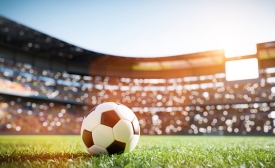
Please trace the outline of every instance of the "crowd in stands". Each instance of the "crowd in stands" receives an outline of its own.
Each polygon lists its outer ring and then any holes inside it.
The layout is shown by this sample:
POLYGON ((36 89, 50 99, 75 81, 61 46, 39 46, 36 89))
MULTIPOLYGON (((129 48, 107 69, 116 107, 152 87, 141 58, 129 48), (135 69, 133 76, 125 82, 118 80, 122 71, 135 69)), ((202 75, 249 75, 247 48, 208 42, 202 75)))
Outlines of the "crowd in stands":
POLYGON ((80 127, 84 116, 88 114, 90 109, 97 104, 110 101, 124 104, 132 109, 138 117, 141 128, 141 134, 261 134, 275 134, 275 68, 272 68, 260 70, 260 75, 259 79, 249 82, 242 82, 230 83, 226 82, 224 73, 212 74, 205 76, 196 76, 166 79, 144 79, 116 77, 90 76, 82 76, 74 74, 69 74, 65 72, 53 72, 49 70, 37 69, 28 64, 18 63, 0 58, 0 133, 7 133, 38 134, 79 134, 80 127))
MULTIPOLYGON (((54 102, 43 102, 35 101, 29 102, 30 99, 22 98, 17 98, 15 101, 10 98, 8 99, 10 100, 0 101, 0 111, 1 116, 0 121, 2 129, 1 132, 9 134, 10 133, 35 134, 78 134, 85 114, 85 109, 77 109, 80 108, 70 104, 67 105, 54 102), (79 111, 84 111, 80 114, 75 113, 79 111)), ((7 97, 0 97, 2 99, 7 99, 7 97)))

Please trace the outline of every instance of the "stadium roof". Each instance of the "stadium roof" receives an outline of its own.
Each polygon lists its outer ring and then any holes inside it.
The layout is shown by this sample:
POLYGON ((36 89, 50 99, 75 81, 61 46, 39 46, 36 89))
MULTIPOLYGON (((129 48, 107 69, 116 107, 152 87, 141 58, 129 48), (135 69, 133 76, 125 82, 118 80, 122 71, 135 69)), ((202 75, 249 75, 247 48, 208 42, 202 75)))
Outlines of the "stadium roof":
POLYGON ((0 16, 0 45, 14 49, 25 51, 36 56, 41 57, 45 57, 51 59, 65 60, 80 64, 86 64, 98 58, 103 55, 95 52, 89 51, 62 41, 32 29, 28 27, 15 22, 8 19, 0 16))

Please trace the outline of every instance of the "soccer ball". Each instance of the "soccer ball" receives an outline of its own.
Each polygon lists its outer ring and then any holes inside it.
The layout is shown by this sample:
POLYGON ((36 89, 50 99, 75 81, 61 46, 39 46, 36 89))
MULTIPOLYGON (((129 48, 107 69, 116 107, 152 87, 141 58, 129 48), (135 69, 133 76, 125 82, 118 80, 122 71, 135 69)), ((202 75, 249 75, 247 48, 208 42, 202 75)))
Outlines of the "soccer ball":
POLYGON ((124 105, 112 102, 107 102, 98 105, 92 109, 89 115, 83 120, 81 130, 81 137, 85 147, 89 153, 93 155, 106 154, 111 154, 127 152, 131 152, 136 146, 139 140, 140 132, 140 128, 139 123, 137 118, 131 109, 124 105))

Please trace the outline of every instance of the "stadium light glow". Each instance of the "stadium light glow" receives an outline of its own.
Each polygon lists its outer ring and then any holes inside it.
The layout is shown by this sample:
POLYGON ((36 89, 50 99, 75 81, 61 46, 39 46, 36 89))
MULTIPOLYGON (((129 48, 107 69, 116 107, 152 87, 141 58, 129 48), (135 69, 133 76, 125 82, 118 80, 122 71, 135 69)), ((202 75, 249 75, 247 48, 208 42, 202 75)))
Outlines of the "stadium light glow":
POLYGON ((241 80, 250 79, 254 79, 259 77, 258 66, 258 59, 256 58, 252 58, 250 59, 244 59, 240 60, 228 61, 225 63, 226 75, 226 80, 228 81, 241 80))
POLYGON ((270 112, 270 117, 274 119, 275 119, 275 111, 271 111, 273 112, 270 112))
POLYGON ((268 73, 275 73, 275 67, 271 67, 273 68, 266 68, 265 72, 268 73))

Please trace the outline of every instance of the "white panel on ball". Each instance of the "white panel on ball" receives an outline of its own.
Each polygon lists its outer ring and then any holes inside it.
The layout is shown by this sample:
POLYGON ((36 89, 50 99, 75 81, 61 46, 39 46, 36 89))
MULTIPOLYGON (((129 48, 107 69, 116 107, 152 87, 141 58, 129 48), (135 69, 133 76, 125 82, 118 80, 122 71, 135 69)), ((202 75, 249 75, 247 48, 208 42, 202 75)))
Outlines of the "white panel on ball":
POLYGON ((103 112, 113 110, 116 108, 117 104, 113 102, 106 102, 101 104, 97 106, 96 106, 95 110, 98 111, 103 112))
POLYGON ((84 118, 81 129, 81 132, 83 132, 83 127, 87 130, 91 132, 95 129, 94 128, 100 124, 101 116, 102 113, 99 111, 95 111, 91 112, 86 118, 84 118))
POLYGON ((120 118, 130 121, 130 122, 133 121, 134 117, 135 119, 135 115, 131 109, 124 105, 121 105, 121 104, 117 106, 115 110, 118 114, 120 117, 120 118))
POLYGON ((115 138, 117 140, 121 142, 126 142, 124 143, 128 142, 129 139, 132 138, 133 134, 134 134, 133 131, 133 127, 131 123, 128 121, 123 119, 121 120, 113 127, 115 138))
POLYGON ((94 145, 88 149, 88 152, 92 154, 93 155, 108 154, 107 150, 104 148, 102 148, 96 145, 94 145))
POLYGON ((125 152, 131 152, 136 146, 139 140, 140 135, 133 135, 133 136, 126 144, 125 152))
POLYGON ((114 142, 115 139, 114 138, 113 129, 110 127, 103 125, 99 124, 101 125, 99 125, 94 129, 92 133, 94 144, 98 146, 103 148, 107 148, 112 142, 114 142))

